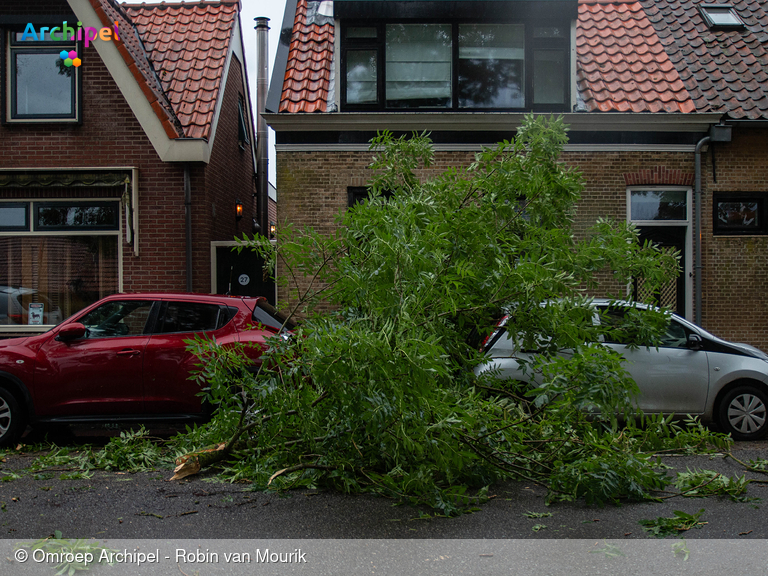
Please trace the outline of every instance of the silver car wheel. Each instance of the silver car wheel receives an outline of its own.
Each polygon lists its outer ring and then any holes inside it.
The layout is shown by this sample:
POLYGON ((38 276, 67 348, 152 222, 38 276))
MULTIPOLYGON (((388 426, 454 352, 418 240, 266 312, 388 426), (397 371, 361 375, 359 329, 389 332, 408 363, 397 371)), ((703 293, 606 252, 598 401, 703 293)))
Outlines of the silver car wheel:
POLYGON ((733 398, 730 403, 727 414, 728 420, 732 428, 744 434, 750 434, 755 432, 762 428, 766 422, 766 406, 762 400, 756 395, 749 393, 743 393, 733 398))
POLYGON ((6 435, 11 427, 12 423, 12 413, 11 408, 4 398, 0 395, 0 438, 6 435))

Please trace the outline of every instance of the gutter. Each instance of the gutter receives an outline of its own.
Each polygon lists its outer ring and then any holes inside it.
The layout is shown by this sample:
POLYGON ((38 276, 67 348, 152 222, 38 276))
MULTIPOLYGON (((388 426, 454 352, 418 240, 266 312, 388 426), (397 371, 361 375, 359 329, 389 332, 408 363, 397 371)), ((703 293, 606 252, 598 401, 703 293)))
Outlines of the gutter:
MULTIPOLYGON (((385 129, 408 132, 433 131, 484 131, 517 130, 523 123, 528 113, 522 112, 345 112, 323 113, 267 113, 263 115, 268 124, 277 132, 348 131, 376 131, 385 129)), ((598 132, 621 131, 656 132, 661 130, 669 132, 704 132, 721 120, 722 113, 675 114, 657 115, 629 113, 537 113, 536 116, 560 116, 572 132, 598 132)))
POLYGON ((703 137, 697 144, 695 150, 695 207, 694 228, 695 241, 694 264, 694 290, 695 324, 701 327, 702 313, 702 269, 703 271, 701 240, 702 173, 701 158, 701 150, 706 144, 717 142, 730 142, 732 137, 732 126, 723 124, 710 126, 708 136, 703 137))
POLYGON ((191 181, 189 164, 184 164, 184 187, 185 209, 185 237, 186 259, 186 292, 192 292, 192 229, 191 206, 191 181))

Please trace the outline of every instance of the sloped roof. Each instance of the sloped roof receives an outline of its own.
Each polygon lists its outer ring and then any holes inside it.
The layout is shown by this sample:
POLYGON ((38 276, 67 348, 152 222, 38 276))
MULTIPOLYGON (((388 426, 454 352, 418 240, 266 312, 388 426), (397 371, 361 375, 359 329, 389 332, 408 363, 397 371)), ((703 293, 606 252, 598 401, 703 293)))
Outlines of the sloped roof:
MULTIPOLYGON (((761 0, 729 0, 747 23, 746 31, 709 31, 699 14, 696 0, 579 0, 577 28, 577 112, 681 113, 727 113, 733 118, 768 118, 768 16, 761 0)), ((298 0, 280 100, 279 112, 327 112, 333 110, 333 20, 318 17, 321 0, 298 0)))
POLYGON ((184 130, 184 136, 191 138, 208 138, 211 133, 216 104, 221 91, 227 57, 239 9, 238 0, 222 0, 217 2, 194 2, 147 4, 122 4, 123 9, 130 17, 143 42, 144 49, 174 110, 184 130))
POLYGON ((323 14, 318 10, 322 2, 303 0, 298 0, 292 39, 291 40, 279 111, 295 113, 302 112, 328 112, 329 89, 331 83, 334 37, 333 18, 323 14))
POLYGON ((709 30, 697 8, 698 3, 691 0, 642 0, 642 4, 661 41, 691 94, 699 111, 721 111, 736 119, 755 119, 768 117, 768 14, 763 0, 731 0, 727 2, 739 15, 746 24, 746 30, 709 30))
POLYGON ((184 129, 172 106, 170 101, 165 93, 152 64, 144 48, 142 40, 125 11, 115 2, 111 0, 90 0, 91 4, 103 25, 110 26, 117 21, 121 42, 115 42, 119 52, 135 78, 162 124, 169 138, 176 138, 184 135, 184 129))
POLYGON ((119 4, 114 0, 90 0, 102 23, 108 27, 117 20, 122 42, 116 42, 119 51, 160 120, 170 138, 182 137, 208 139, 211 135, 216 104, 221 92, 228 52, 240 8, 239 0, 227 0, 150 4, 119 4))
POLYGON ((598 3, 593 0, 580 0, 577 33, 578 88, 580 99, 583 103, 579 108, 588 111, 615 112, 695 112, 695 105, 677 70, 670 60, 654 29, 639 2, 598 3))

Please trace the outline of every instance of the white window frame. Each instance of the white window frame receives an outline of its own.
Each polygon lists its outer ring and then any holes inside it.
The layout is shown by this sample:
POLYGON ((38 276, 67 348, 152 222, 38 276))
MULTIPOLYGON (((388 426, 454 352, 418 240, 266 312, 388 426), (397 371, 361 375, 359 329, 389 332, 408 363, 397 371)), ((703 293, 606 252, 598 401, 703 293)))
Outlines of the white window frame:
POLYGON ((691 318, 693 313, 693 242, 692 187, 651 185, 653 186, 634 186, 626 188, 626 221, 642 227, 680 227, 685 226, 686 230, 685 237, 685 266, 681 273, 684 275, 685 289, 685 318, 691 318), (686 193, 686 218, 681 220, 637 220, 632 218, 631 209, 631 193, 639 191, 681 191, 686 193))

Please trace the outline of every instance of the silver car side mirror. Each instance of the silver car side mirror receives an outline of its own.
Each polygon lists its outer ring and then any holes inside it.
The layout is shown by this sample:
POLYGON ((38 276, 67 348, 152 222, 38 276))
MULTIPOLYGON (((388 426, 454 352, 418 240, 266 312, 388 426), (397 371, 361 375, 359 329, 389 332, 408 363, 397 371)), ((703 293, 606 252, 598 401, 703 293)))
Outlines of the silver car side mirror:
POLYGON ((692 333, 688 335, 687 342, 687 347, 692 350, 701 350, 704 346, 702 338, 696 334, 692 333))

